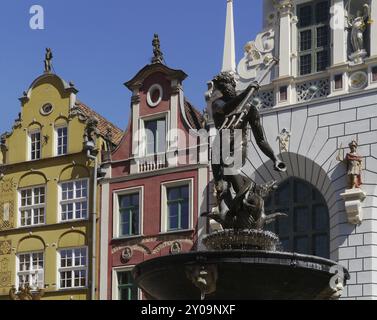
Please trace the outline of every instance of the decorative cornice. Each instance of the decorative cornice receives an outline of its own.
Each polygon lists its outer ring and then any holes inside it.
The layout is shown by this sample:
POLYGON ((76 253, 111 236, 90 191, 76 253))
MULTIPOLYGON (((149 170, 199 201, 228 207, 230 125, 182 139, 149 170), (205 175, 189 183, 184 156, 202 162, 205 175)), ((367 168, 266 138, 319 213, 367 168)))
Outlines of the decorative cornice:
POLYGON ((123 84, 132 91, 139 88, 143 83, 144 80, 149 76, 154 73, 160 72, 164 74, 171 79, 176 79, 180 81, 182 81, 187 78, 187 74, 182 71, 183 70, 178 70, 172 69, 160 63, 157 63, 153 64, 147 65, 136 74, 133 79, 123 84))

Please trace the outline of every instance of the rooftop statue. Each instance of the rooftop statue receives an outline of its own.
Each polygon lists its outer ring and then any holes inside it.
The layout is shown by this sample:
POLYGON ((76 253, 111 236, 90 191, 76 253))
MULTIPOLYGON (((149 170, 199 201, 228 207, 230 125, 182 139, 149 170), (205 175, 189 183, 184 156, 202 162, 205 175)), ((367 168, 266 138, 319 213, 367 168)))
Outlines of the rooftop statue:
POLYGON ((51 48, 46 48, 45 61, 44 59, 45 67, 45 72, 47 73, 51 73, 52 69, 52 62, 53 56, 51 48))
POLYGON ((153 64, 157 63, 161 63, 162 64, 164 60, 162 50, 161 52, 160 43, 159 35, 154 33, 154 38, 152 42, 153 48, 154 57, 152 58, 152 62, 153 64))

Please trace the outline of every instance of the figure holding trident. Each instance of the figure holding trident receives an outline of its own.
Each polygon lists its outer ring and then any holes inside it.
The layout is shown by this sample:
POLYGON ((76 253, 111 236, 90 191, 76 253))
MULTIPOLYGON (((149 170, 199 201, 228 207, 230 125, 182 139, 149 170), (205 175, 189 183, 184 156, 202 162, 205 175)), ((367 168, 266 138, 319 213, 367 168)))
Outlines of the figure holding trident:
MULTIPOLYGON (((263 225, 259 222, 263 212, 263 201, 256 193, 251 181, 239 173, 240 167, 231 173, 231 166, 228 162, 223 151, 227 149, 230 153, 229 158, 240 159, 243 167, 247 157, 248 129, 249 124, 259 149, 273 162, 275 171, 286 172, 286 166, 274 153, 265 136, 257 106, 252 103, 259 89, 259 85, 277 62, 274 58, 268 65, 258 81, 253 81, 244 92, 237 95, 235 76, 229 72, 222 72, 212 80, 213 92, 212 96, 216 97, 209 105, 217 132, 215 146, 212 151, 212 167, 215 183, 215 188, 218 205, 211 212, 204 215, 217 221, 227 228, 254 228, 258 225, 263 225), (231 193, 231 187, 235 193, 235 198, 231 193)), ((236 166, 234 161, 231 165, 236 166)))

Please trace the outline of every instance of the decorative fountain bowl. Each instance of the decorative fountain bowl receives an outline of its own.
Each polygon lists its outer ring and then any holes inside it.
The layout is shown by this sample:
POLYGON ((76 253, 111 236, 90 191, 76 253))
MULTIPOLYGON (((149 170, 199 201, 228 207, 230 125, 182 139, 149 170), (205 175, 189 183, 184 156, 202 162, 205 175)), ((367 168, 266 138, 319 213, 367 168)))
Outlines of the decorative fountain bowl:
POLYGON ((340 297, 349 275, 347 270, 333 261, 318 257, 293 253, 275 251, 279 242, 277 236, 269 231, 253 230, 238 231, 230 230, 224 230, 207 236, 203 241, 209 250, 178 254, 156 258, 142 263, 136 266, 133 272, 136 283, 151 299, 165 300, 293 300, 336 299, 340 297))
POLYGON ((278 236, 272 232, 252 229, 240 230, 229 229, 222 231, 217 231, 211 234, 206 236, 203 240, 203 244, 210 250, 255 250, 276 251, 280 243, 278 236))

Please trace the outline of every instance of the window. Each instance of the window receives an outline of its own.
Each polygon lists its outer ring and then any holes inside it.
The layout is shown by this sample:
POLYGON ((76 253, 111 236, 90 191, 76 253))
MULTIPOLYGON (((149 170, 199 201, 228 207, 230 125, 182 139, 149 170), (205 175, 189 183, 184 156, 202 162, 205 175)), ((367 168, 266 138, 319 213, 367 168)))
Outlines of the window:
POLYGON ((377 66, 376 66, 372 68, 372 81, 375 82, 377 81, 377 66))
POLYGON ((132 194, 118 195, 119 207, 119 236, 132 236, 140 234, 140 222, 139 193, 134 193, 132 194))
POLYGON ((62 289, 87 287, 87 267, 88 263, 87 258, 87 248, 74 248, 72 249, 64 249, 59 252, 59 288, 62 289))
POLYGON ((282 217, 269 226, 270 230, 279 235, 282 246, 285 251, 314 255, 326 258, 329 258, 329 215, 326 203, 322 195, 310 184, 302 180, 295 178, 290 178, 281 184, 277 190, 266 199, 265 207, 268 214, 275 212, 285 212, 289 217, 282 217))
POLYGON ((335 75, 334 78, 335 86, 335 90, 341 90, 343 87, 343 75, 341 74, 337 74, 339 75, 335 75))
POLYGON ((329 1, 319 1, 299 6, 297 11, 299 20, 298 26, 299 42, 299 69, 300 75, 305 75, 325 70, 329 65, 330 61, 329 57, 330 53, 330 30, 329 26, 330 20, 330 5, 329 1))
POLYGON ((168 231, 180 230, 184 230, 189 228, 189 185, 174 187, 167 188, 166 192, 167 194, 167 227, 168 231))
POLYGON ((61 221, 67 221, 83 219, 88 219, 88 180, 78 180, 74 181, 66 182, 61 184, 60 209, 61 214, 60 217, 61 221))
POLYGON ((280 86, 279 92, 280 96, 279 97, 280 102, 288 101, 287 100, 288 96, 287 91, 288 90, 287 86, 282 86, 281 88, 280 86))
POLYGON ((146 139, 146 154, 151 155, 160 153, 164 153, 166 150, 166 119, 159 119, 157 120, 145 121, 144 123, 146 139))
POLYGON ((41 158, 41 132, 39 131, 35 131, 31 133, 30 134, 30 160, 37 160, 41 158))
POLYGON ((18 257, 17 287, 25 287, 25 285, 29 285, 33 291, 35 290, 44 288, 44 257, 43 252, 36 252, 34 253, 29 253, 19 254, 18 257))
POLYGON ((68 131, 67 127, 56 128, 57 142, 56 144, 57 148, 57 154, 58 156, 67 154, 68 152, 68 131))
POLYGON ((131 271, 118 271, 117 273, 116 271, 117 285, 117 292, 116 296, 117 300, 138 300, 139 294, 139 290, 135 283, 134 282, 131 271))
POLYGON ((40 225, 45 223, 45 187, 33 187, 35 188, 21 189, 20 192, 20 226, 27 226, 40 225))

